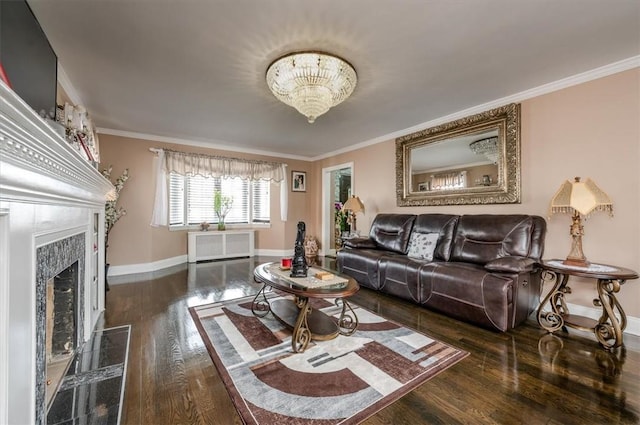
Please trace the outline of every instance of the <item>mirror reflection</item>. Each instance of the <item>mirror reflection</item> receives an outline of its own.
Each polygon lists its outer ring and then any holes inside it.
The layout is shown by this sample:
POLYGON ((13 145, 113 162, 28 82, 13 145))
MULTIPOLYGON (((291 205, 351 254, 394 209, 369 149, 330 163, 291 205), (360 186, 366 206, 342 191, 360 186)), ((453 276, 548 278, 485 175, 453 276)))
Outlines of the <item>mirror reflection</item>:
POLYGON ((401 137, 396 140, 396 188, 398 206, 510 203, 520 203, 520 111, 518 103, 505 106, 401 137))
POLYGON ((498 162, 499 158, 498 135, 498 129, 491 130, 447 139, 413 149, 410 153, 411 175, 411 192, 427 192, 460 189, 475 187, 495 186, 498 182, 498 162))

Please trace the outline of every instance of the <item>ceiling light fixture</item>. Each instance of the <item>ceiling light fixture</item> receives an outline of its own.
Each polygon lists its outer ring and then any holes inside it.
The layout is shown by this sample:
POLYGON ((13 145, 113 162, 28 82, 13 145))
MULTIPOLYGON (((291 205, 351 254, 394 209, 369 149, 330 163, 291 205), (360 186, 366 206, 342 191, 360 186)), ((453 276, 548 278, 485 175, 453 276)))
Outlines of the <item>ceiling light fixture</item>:
POLYGON ((472 142, 469 147, 473 153, 480 155, 484 155, 488 159, 494 164, 497 164, 499 155, 497 145, 498 137, 489 137, 472 142))
POLYGON ((284 103, 295 108, 302 114, 307 117, 309 123, 313 123, 317 117, 327 112, 330 108, 339 104, 348 98, 355 88, 357 81, 357 75, 353 67, 343 59, 329 54, 316 52, 302 52, 285 55, 273 62, 267 69, 266 78, 267 83, 274 96, 284 103))

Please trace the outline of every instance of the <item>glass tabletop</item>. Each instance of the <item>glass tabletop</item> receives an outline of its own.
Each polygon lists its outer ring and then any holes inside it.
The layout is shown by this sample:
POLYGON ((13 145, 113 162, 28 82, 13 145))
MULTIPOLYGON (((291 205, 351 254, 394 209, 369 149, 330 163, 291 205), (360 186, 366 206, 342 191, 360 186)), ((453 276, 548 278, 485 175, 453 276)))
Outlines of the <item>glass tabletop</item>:
POLYGON ((256 280, 277 289, 296 295, 311 297, 330 297, 340 298, 352 295, 359 290, 359 284, 351 277, 339 274, 337 272, 317 267, 310 267, 308 271, 307 277, 299 278, 289 276, 290 271, 281 269, 280 264, 274 262, 272 263, 264 263, 255 268, 254 272, 254 276, 256 280), (334 275, 333 279, 328 280, 324 280, 314 277, 317 272, 328 272, 334 275))
POLYGON ((563 260, 555 259, 542 261, 542 266, 547 269, 553 271, 583 277, 601 279, 618 279, 622 280, 633 279, 638 279, 638 274, 634 271, 626 268, 605 264, 591 263, 586 267, 568 265, 564 264, 563 260))

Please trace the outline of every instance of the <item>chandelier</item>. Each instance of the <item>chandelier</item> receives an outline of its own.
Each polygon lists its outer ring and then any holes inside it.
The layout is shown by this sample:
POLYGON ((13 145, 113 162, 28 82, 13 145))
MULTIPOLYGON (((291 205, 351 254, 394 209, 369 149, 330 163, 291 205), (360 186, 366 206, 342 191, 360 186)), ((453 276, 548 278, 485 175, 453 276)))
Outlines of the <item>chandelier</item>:
POLYGON ((309 123, 313 123, 317 117, 327 112, 330 108, 339 104, 348 98, 356 87, 357 77, 355 70, 349 63, 338 57, 328 54, 316 52, 302 52, 285 55, 273 62, 269 67, 266 74, 266 80, 269 87, 275 97, 284 103, 293 107, 306 117, 309 123))
POLYGON ((485 138, 472 142, 469 146, 472 152, 478 155, 483 155, 493 164, 497 164, 499 155, 497 145, 498 137, 493 137, 485 138))

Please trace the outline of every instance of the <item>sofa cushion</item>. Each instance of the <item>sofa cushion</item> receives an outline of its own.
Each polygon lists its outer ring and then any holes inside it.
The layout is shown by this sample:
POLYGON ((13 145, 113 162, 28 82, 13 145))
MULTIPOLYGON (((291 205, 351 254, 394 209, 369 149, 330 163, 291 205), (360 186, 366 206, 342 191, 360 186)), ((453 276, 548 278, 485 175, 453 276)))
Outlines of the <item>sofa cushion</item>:
POLYGON ((383 257, 388 256, 390 253, 383 250, 373 249, 344 249, 337 252, 338 271, 354 278, 360 285, 373 289, 379 289, 380 285, 379 276, 379 260, 383 257))
POLYGON ((347 248, 362 249, 374 249, 378 247, 371 238, 367 237, 357 237, 355 238, 343 239, 343 246, 347 248))
POLYGON ((530 258, 513 256, 509 256, 490 261, 484 265, 484 268, 489 271, 495 272, 512 273, 527 273, 533 271, 536 261, 530 258))
POLYGON ((379 263, 379 280, 380 284, 378 289, 384 292, 416 303, 420 302, 419 275, 420 269, 431 264, 427 261, 398 254, 392 254, 380 258, 379 263))
POLYGON ((434 253, 439 236, 439 233, 420 233, 413 231, 410 237, 407 254, 408 257, 426 260, 429 261, 433 260, 434 253))
POLYGON ((511 276, 494 274, 487 271, 481 266, 468 263, 442 262, 429 263, 429 268, 425 267, 420 270, 420 293, 421 304, 461 320, 477 324, 484 327, 497 329, 504 331, 510 327, 513 308, 513 280, 511 276))
POLYGON ((412 233, 438 233, 439 236, 433 258, 436 260, 442 260, 447 261, 450 259, 452 243, 455 229, 459 219, 459 215, 443 214, 419 214, 416 218, 412 233))
POLYGON ((525 257, 529 255, 534 227, 533 217, 528 215, 465 215, 460 218, 454 235, 451 261, 474 263, 482 265, 496 259, 511 255, 525 257))
POLYGON ((409 239, 416 216, 411 214, 378 214, 374 220, 371 227, 370 234, 371 239, 375 242, 378 248, 403 254, 406 254, 409 239))

